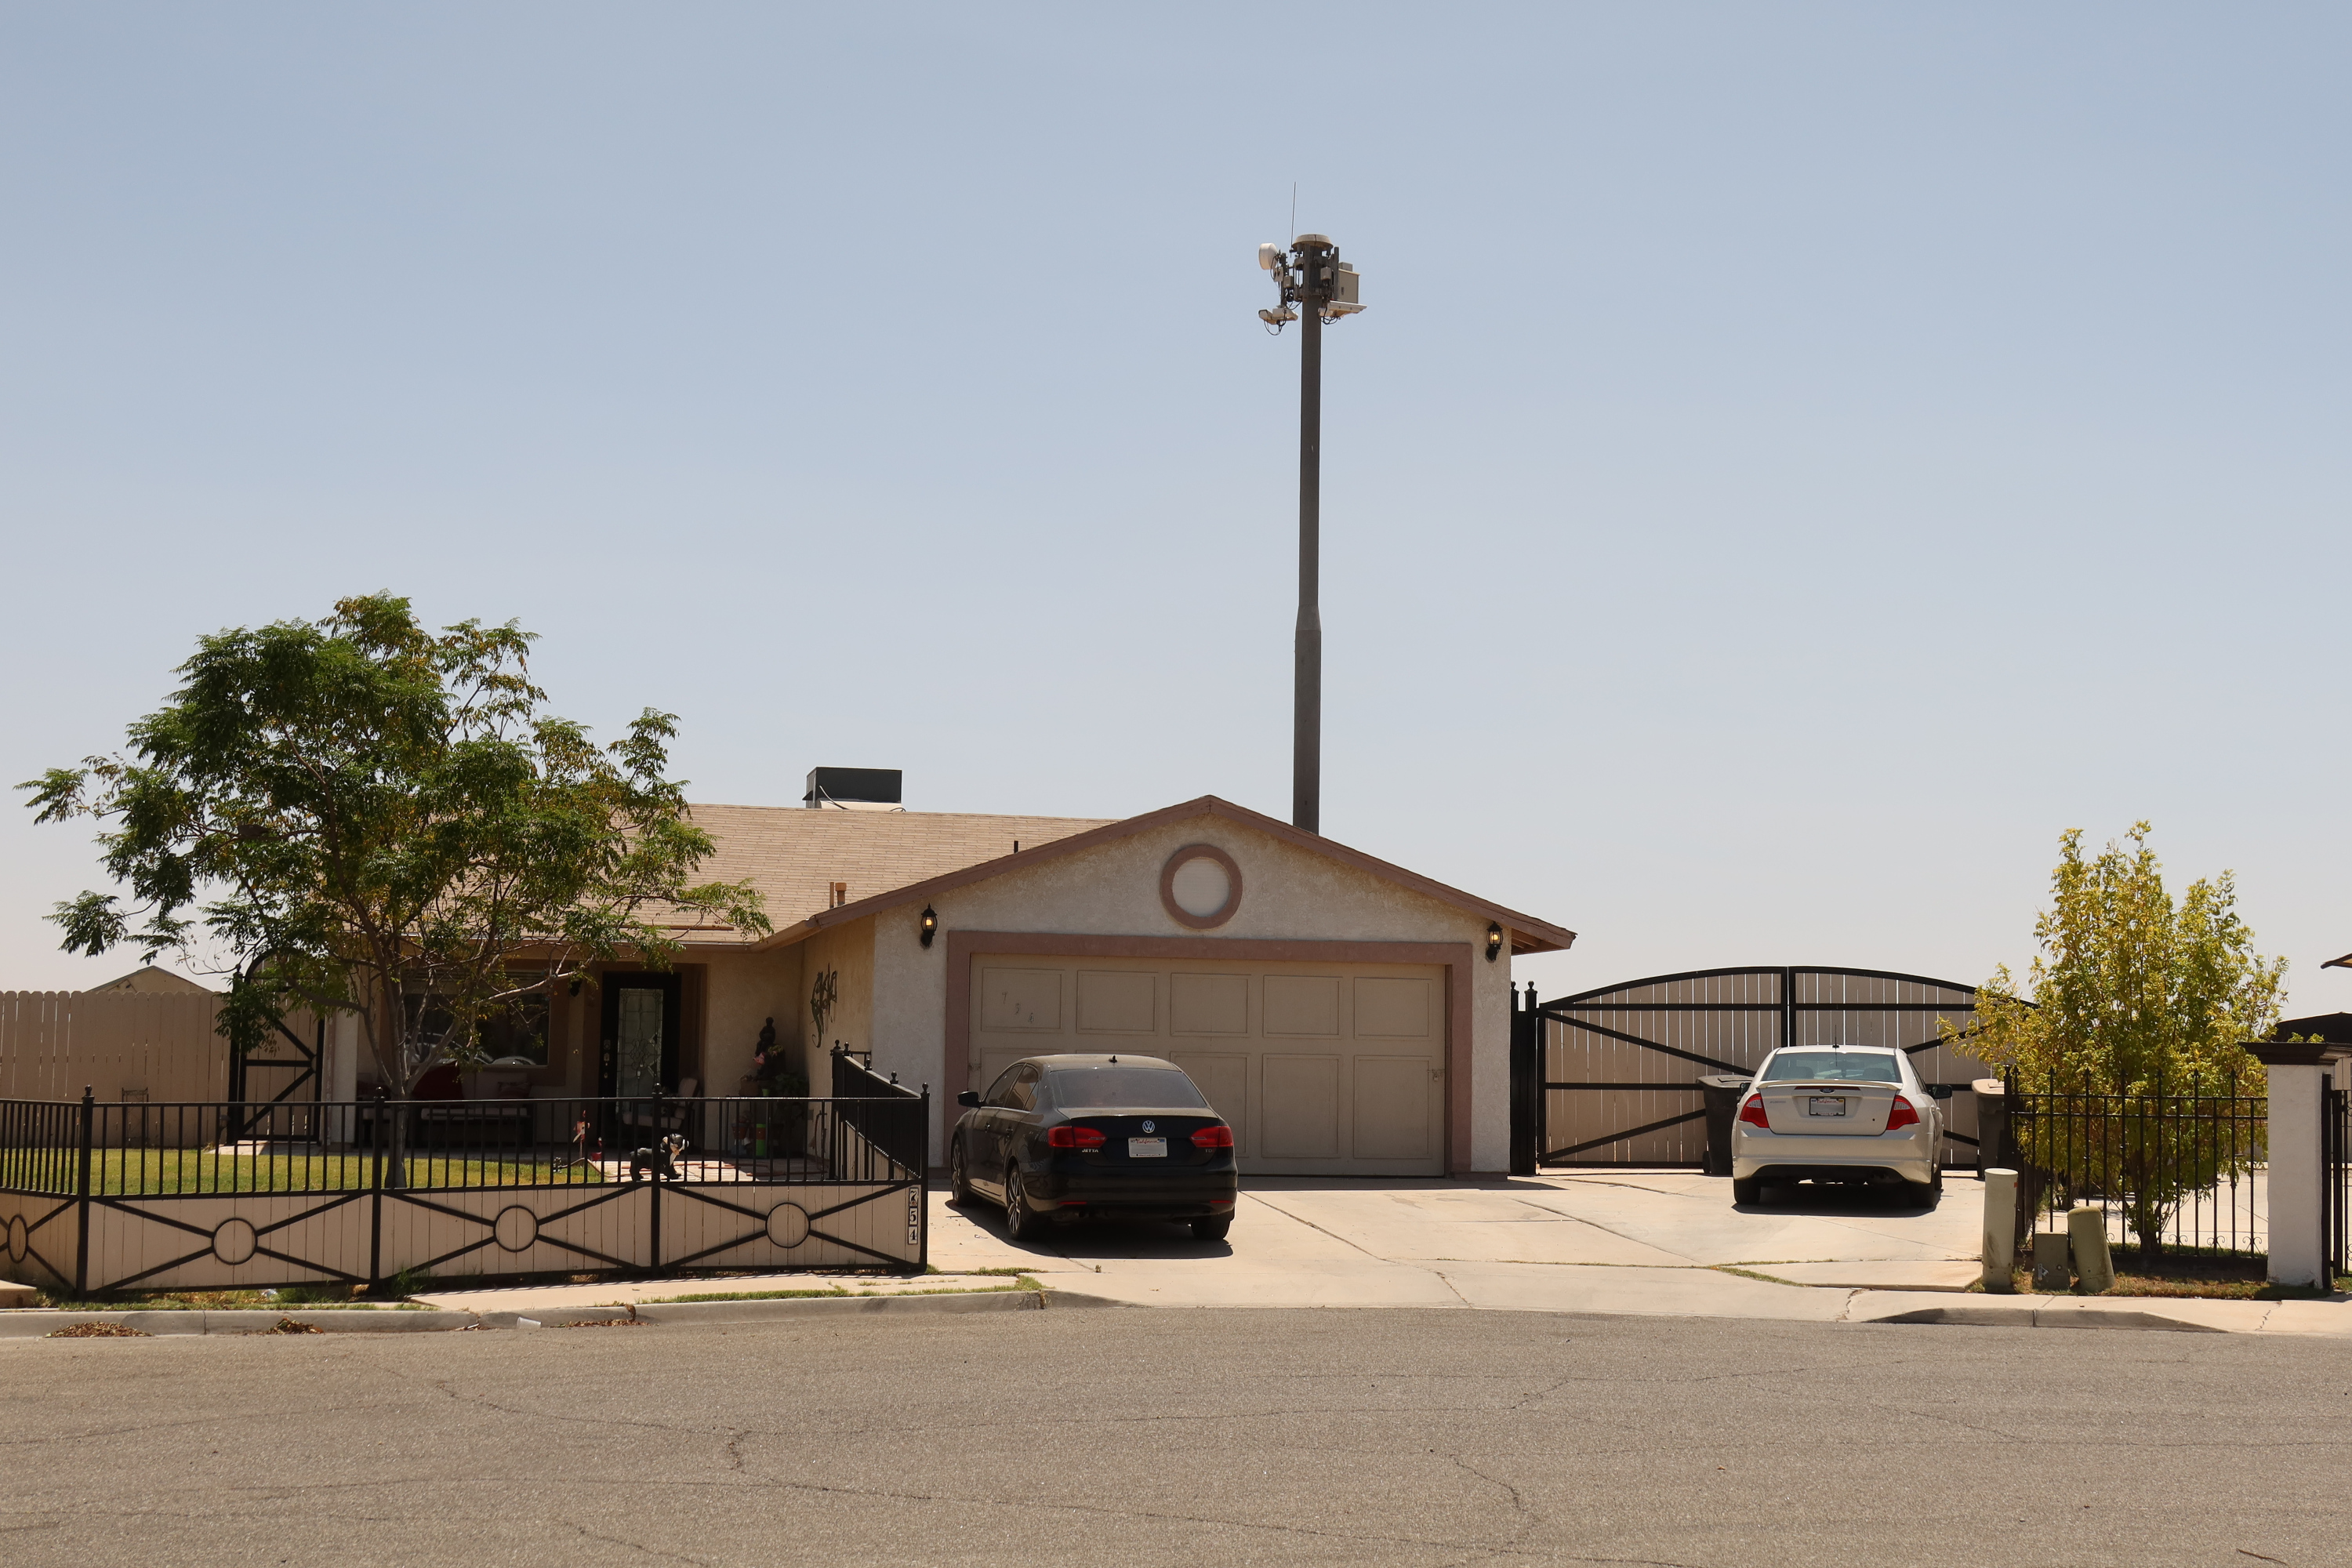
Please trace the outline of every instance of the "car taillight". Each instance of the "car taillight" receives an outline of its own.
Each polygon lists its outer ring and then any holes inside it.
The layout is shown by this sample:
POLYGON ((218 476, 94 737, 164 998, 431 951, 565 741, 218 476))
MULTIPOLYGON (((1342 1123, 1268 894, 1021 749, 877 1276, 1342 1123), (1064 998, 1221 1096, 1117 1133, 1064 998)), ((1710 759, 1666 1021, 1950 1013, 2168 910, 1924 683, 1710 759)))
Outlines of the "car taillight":
POLYGON ((1738 1119, 1741 1122, 1769 1130, 1769 1124, 1766 1115, 1760 1094, 1751 1094, 1742 1107, 1738 1119))
POLYGON ((1231 1149, 1234 1145, 1233 1132, 1229 1125, 1221 1123, 1199 1128, 1192 1135, 1192 1142, 1200 1149, 1231 1149))
POLYGON ((1898 1094, 1893 1099, 1886 1125, 1886 1131, 1920 1124, 1918 1114, 1907 1099, 1898 1094))
POLYGON ((1101 1147, 1107 1141, 1106 1134, 1098 1128, 1078 1124, 1063 1124, 1047 1129, 1046 1142, 1049 1147, 1060 1149, 1089 1149, 1101 1147))

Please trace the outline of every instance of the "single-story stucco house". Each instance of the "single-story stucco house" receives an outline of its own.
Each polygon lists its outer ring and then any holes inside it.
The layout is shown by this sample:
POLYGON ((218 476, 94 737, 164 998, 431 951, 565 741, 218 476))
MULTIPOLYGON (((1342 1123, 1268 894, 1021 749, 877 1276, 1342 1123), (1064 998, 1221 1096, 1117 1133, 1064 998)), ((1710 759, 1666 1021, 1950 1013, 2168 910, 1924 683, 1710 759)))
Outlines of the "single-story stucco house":
MULTIPOLYGON (((1439 1174, 1507 1169, 1511 953, 1564 950, 1575 933, 1211 795, 1119 821, 841 808, 812 788, 813 808, 696 805, 692 814, 719 847, 704 875, 758 886, 777 929, 756 941, 722 927, 682 929, 687 956, 668 974, 609 965, 549 998, 543 1031, 502 1069, 504 1092, 565 1095, 745 1092, 763 1023, 805 1062, 814 1093, 829 1090, 825 1053, 837 1044, 871 1056, 873 1068, 932 1091, 936 1163, 961 1089, 984 1089, 1008 1062, 1045 1051, 1132 1049, 1178 1061, 1234 1126, 1244 1171, 1266 1173, 1439 1174), (819 1033, 812 1000, 831 998, 819 1033)), ((331 1051, 329 1099, 358 1093, 356 1037, 331 1051)))

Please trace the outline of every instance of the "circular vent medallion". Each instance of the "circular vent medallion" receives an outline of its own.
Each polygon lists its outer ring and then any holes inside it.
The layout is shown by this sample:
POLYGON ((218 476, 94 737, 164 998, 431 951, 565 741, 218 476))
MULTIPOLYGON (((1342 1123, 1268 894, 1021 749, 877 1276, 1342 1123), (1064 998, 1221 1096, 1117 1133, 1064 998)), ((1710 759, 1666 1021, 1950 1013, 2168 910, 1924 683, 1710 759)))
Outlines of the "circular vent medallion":
POLYGON ((1159 883, 1164 910, 1180 924, 1193 930, 1212 930, 1227 922, 1236 911, 1244 892, 1241 868, 1228 853, 1213 845, 1195 844, 1180 848, 1165 862, 1159 883))

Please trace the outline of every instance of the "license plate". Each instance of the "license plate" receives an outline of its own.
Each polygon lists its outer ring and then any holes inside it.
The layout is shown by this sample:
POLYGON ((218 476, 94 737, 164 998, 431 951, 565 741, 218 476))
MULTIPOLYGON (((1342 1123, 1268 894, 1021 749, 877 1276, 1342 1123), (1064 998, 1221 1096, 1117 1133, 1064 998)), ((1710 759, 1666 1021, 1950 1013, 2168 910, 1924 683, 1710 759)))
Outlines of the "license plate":
POLYGON ((1845 1102, 1841 1097, 1816 1097, 1810 1100, 1808 1115, 1821 1117, 1843 1117, 1846 1114, 1845 1102))
POLYGON ((1167 1140, 1163 1137, 1135 1137, 1129 1140, 1129 1153, 1130 1158, 1165 1158, 1168 1152, 1167 1140))

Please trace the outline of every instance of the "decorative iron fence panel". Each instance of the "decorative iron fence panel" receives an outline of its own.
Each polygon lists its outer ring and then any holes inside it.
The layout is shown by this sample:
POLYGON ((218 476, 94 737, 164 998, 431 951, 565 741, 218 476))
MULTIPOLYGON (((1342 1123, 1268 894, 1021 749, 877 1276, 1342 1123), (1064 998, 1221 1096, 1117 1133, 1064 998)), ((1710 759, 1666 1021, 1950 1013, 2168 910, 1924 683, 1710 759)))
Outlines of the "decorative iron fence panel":
POLYGON ((833 1052, 833 1096, 844 1108, 843 1120, 887 1157, 902 1164, 922 1161, 928 1149, 929 1109, 927 1096, 898 1084, 894 1074, 885 1079, 844 1047, 833 1052))
POLYGON ((925 1098, 910 1101, 760 1098, 350 1102, 278 1107, 257 1124, 249 1102, 116 1105, 0 1101, 0 1230, 11 1275, 63 1289, 232 1289, 326 1283, 376 1284, 402 1274, 508 1276, 598 1269, 921 1268, 927 1259, 925 1098), (876 1117, 911 1127, 911 1148, 865 1131, 876 1117))
POLYGON ((2010 1137, 2020 1173, 2020 1234, 2037 1228, 2065 1229, 2070 1212, 2084 1205, 2103 1211, 2109 1245, 2147 1267, 2168 1256, 2175 1263, 2208 1258, 2217 1262, 2256 1259, 2268 1253, 2267 1100, 2240 1094, 2235 1079, 2154 1086, 2147 1091, 2096 1091, 2086 1078, 2069 1083, 2009 1084, 2010 1137))
POLYGON ((1884 1046, 1903 1049, 1945 1104, 1947 1134, 1942 1157, 1948 1165, 1974 1163, 1977 1128, 1972 1082, 1991 1074, 1986 1064, 1941 1042, 1938 1020, 1948 1020, 1964 1034, 1974 1023, 1974 988, 1931 978, 1874 971, 1809 966, 1757 966, 1647 977, 1537 1004, 1543 1040, 1538 1144, 1544 1165, 1702 1166, 1706 1144, 1699 1078, 1709 1073, 1749 1077, 1770 1051, 1783 1045, 1884 1046))

